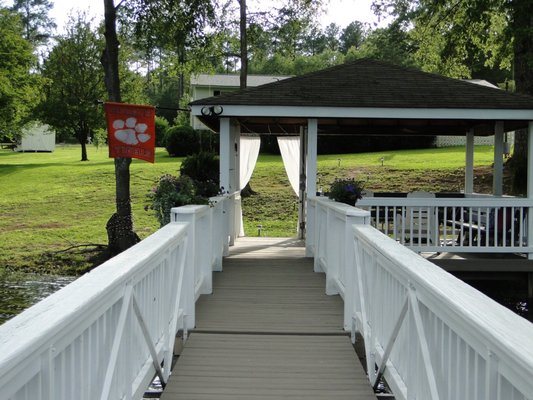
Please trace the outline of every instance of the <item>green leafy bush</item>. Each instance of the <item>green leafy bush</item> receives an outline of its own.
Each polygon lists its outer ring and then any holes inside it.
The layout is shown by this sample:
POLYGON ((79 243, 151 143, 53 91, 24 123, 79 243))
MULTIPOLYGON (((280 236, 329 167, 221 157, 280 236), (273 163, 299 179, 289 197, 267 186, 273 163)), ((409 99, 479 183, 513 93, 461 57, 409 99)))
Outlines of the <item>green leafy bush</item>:
POLYGON ((219 177, 219 158, 215 153, 209 152, 200 152, 189 156, 184 159, 181 164, 180 171, 181 175, 186 175, 196 181, 207 181, 209 180, 218 181, 219 177))
POLYGON ((157 185, 151 189, 147 196, 149 204, 145 206, 145 211, 153 210, 156 217, 162 227, 170 222, 170 212, 171 208, 191 204, 208 204, 208 199, 199 195, 192 179, 187 176, 177 177, 167 174, 160 177, 157 185))
POLYGON ((181 176, 185 175, 193 179, 198 194, 205 197, 211 197, 217 195, 219 192, 219 158, 215 153, 209 152, 200 152, 187 157, 183 160, 180 169, 181 176))
POLYGON ((190 126, 184 125, 168 128, 165 134, 165 147, 170 156, 185 156, 200 152, 200 143, 199 134, 190 126))
POLYGON ((156 146, 159 147, 164 147, 165 145, 165 134, 167 130, 169 127, 169 122, 164 118, 156 115, 155 120, 155 124, 156 146))
POLYGON ((93 134, 92 139, 92 143, 97 149, 101 146, 105 146, 107 142, 107 130, 102 128, 99 128, 92 132, 94 133, 93 134))
POLYGON ((199 130, 198 133, 200 137, 200 143, 201 151, 207 152, 218 153, 219 147, 219 135, 211 131, 207 130, 199 130))
POLYGON ((358 200, 362 198, 363 185, 361 181, 357 181, 352 178, 350 179, 336 179, 332 184, 329 191, 328 197, 338 202, 344 203, 353 206, 358 200))

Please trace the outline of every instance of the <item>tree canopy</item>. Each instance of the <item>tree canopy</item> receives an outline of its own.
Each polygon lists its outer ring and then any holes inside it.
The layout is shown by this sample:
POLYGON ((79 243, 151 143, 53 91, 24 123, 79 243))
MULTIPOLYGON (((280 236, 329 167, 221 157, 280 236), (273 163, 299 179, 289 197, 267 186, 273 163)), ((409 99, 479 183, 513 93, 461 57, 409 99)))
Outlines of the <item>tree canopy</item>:
POLYGON ((18 13, 21 17, 22 25, 23 23, 24 38, 35 46, 46 44, 51 35, 51 31, 57 26, 49 16, 49 11, 52 9, 53 5, 49 0, 14 0, 13 3, 12 10, 18 13))
POLYGON ((103 126, 103 114, 96 101, 104 97, 105 90, 100 62, 100 57, 103 47, 103 42, 97 33, 92 30, 90 22, 83 13, 76 17, 72 17, 68 23, 66 35, 57 39, 57 44, 50 53, 43 66, 43 76, 49 81, 45 91, 46 97, 40 108, 40 113, 42 120, 61 132, 65 132, 77 139, 82 148, 82 162, 87 160, 86 142, 96 128, 103 126))
POLYGON ((21 127, 27 120, 35 104, 39 103, 41 81, 40 76, 32 72, 35 61, 31 44, 24 38, 23 26, 18 14, 4 8, 0 10, 0 56, 0 135, 8 139, 14 140, 19 136, 21 127))
POLYGON ((423 70, 458 78, 483 77, 502 82, 511 77, 511 67, 513 57, 511 23, 511 2, 504 0, 485 0, 467 1, 441 0, 437 1, 423 0, 414 1, 408 0, 377 0, 372 4, 377 14, 387 14, 395 17, 394 24, 409 37, 413 62, 423 70))

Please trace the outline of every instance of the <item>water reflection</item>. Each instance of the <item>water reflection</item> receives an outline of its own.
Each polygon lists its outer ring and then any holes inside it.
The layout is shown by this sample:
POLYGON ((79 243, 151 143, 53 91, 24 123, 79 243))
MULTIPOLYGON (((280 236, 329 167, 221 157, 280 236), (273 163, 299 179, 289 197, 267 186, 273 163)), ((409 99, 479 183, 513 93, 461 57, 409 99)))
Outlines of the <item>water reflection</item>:
POLYGON ((0 325, 9 319, 20 313, 32 305, 36 303, 75 280, 77 277, 67 276, 24 274, 19 273, 13 274, 6 273, 0 275, 0 325))
POLYGON ((528 292, 527 279, 518 279, 506 280, 502 279, 494 280, 476 280, 468 279, 466 282, 492 299, 519 315, 527 319, 532 317, 530 316, 528 308, 528 292))

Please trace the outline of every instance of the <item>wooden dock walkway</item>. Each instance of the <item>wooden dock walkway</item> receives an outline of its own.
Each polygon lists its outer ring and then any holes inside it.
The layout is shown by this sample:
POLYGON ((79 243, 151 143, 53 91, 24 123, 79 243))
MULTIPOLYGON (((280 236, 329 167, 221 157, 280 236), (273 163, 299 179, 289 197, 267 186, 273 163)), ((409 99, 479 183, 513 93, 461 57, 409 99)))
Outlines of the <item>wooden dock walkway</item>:
POLYGON ((312 260, 304 258, 304 249, 299 241, 287 239, 240 239, 224 262, 224 272, 214 274, 213 295, 201 297, 197 303, 197 323, 179 358, 169 382, 161 397, 162 400, 261 399, 332 399, 368 400, 376 399, 349 338, 343 330, 343 304, 339 296, 325 296, 325 275, 314 273, 312 260))

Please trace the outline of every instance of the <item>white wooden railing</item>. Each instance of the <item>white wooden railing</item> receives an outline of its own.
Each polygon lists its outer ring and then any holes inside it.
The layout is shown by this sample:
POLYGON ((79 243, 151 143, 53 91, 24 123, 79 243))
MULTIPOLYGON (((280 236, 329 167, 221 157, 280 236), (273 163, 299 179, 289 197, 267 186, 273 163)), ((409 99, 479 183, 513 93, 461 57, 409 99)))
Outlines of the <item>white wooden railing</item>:
POLYGON ((190 206, 173 210, 173 221, 133 247, 117 256, 0 326, 0 399, 49 400, 140 399, 156 374, 164 385, 169 376, 176 333, 181 330, 185 333, 195 325, 195 301, 201 293, 209 293, 212 286, 212 269, 221 269, 221 260, 230 240, 229 223, 233 200, 230 196, 212 199, 212 206, 190 206))
POLYGON ((319 259, 316 263, 326 274, 329 292, 338 291, 344 299, 345 313, 345 329, 351 331, 354 338, 359 334, 364 338, 367 367, 371 383, 376 386, 383 376, 397 399, 421 399, 518 400, 533 399, 533 325, 377 230, 370 225, 370 213, 322 199, 310 199, 308 211, 313 212, 313 242, 307 245, 309 252, 319 259), (344 252, 332 247, 334 240, 341 240, 346 247, 344 252))
POLYGON ((456 198, 403 198, 369 197, 359 201, 356 206, 371 211, 372 225, 384 233, 417 252, 482 252, 505 253, 533 253, 533 243, 528 236, 529 210, 533 205, 532 201, 524 198, 494 197, 482 197, 456 198))

